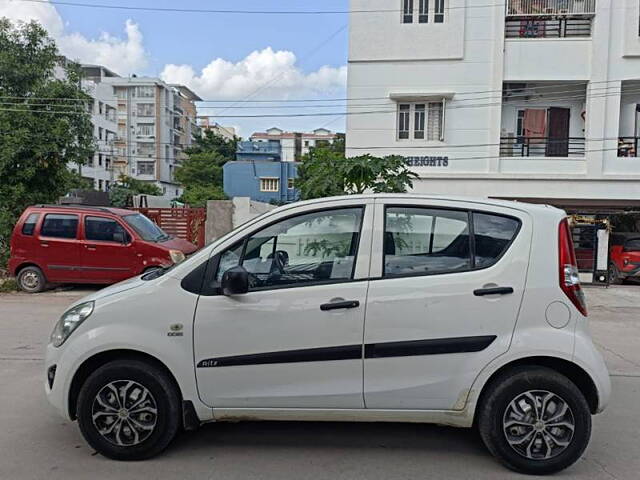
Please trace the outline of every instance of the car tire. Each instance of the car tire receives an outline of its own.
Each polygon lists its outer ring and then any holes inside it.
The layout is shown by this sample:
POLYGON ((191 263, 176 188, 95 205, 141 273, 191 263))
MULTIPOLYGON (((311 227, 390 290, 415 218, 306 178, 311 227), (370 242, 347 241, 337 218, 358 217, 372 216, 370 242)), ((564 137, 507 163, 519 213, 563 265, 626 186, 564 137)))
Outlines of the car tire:
POLYGON ((47 286, 46 278, 41 269, 35 266, 28 266, 21 269, 18 273, 17 278, 17 282, 21 290, 22 290, 28 293, 38 293, 43 291, 47 286))
POLYGON ((566 377, 548 368, 533 366, 524 366, 507 371, 489 385, 478 407, 478 429, 482 439, 490 452, 508 468, 521 473, 539 475, 551 474, 569 467, 579 459, 589 443, 591 432, 591 411, 581 391, 566 377))
POLYGON ((174 382, 164 370, 144 361, 134 360, 117 360, 104 365, 91 374, 81 388, 78 399, 77 416, 81 432, 88 443, 99 453, 109 458, 117 460, 142 460, 150 458, 162 452, 174 438, 181 424, 180 397, 174 382))
POLYGON ((623 284, 624 280, 621 276, 619 270, 615 264, 611 263, 609 266, 609 283, 613 285, 619 285, 623 284))

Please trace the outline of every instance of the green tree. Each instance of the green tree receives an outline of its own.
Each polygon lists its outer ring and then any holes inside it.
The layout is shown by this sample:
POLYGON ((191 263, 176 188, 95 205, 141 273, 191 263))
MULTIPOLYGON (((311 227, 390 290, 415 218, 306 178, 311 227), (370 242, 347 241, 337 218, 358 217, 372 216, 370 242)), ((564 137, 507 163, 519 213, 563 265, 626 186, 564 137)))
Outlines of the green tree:
POLYGON ((69 171, 67 164, 82 164, 94 153, 93 130, 86 104, 91 99, 80 88, 81 73, 78 66, 64 61, 59 55, 55 43, 48 36, 45 30, 35 22, 13 25, 8 19, 0 19, 0 97, 7 99, 5 105, 0 108, 0 265, 4 265, 8 254, 8 244, 13 226, 24 208, 32 204, 53 202, 77 183, 77 175, 69 171), (62 74, 54 77, 56 66, 62 74))
POLYGON ((334 144, 311 149, 310 153, 304 156, 298 171, 297 187, 300 191, 303 200, 348 194, 359 194, 370 190, 376 193, 402 193, 413 186, 413 179, 418 177, 406 165, 403 158, 399 156, 376 157, 368 154, 354 157, 346 158, 344 139, 339 139, 334 144))
POLYGON ((181 167, 176 170, 175 178, 185 189, 181 201, 192 206, 200 207, 206 205, 207 200, 218 200, 226 198, 223 189, 223 167, 226 162, 234 160, 238 138, 229 140, 210 131, 206 131, 204 136, 196 138, 193 146, 186 151, 188 158, 183 161, 181 167))

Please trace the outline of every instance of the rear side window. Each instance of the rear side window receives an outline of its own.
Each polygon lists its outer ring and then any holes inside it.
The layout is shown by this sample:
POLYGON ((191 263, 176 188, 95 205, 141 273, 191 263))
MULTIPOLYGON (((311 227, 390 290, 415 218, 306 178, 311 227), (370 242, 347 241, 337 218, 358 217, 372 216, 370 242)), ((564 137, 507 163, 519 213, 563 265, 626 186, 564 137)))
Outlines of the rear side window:
POLYGON ((384 277, 436 274, 469 270, 471 266, 471 257, 469 237, 469 213, 465 211, 402 207, 391 207, 386 210, 386 224, 384 244, 384 277))
POLYGON ((640 238, 635 238, 637 239, 632 239, 625 242, 624 249, 627 251, 640 251, 640 238))
POLYGON ((504 254, 515 237, 520 227, 520 223, 517 219, 501 216, 482 213, 473 213, 475 255, 475 267, 482 268, 489 266, 497 262, 502 255, 504 254))
POLYGON ((115 220, 102 217, 97 217, 87 216, 85 219, 85 238, 88 240, 122 243, 127 239, 128 235, 122 226, 115 220))
POLYGON ((44 219, 40 234, 42 236, 60 238, 75 239, 77 235, 78 219, 78 215, 60 214, 47 214, 44 219))
POLYGON ((22 235, 32 236, 34 233, 36 225, 40 215, 37 213, 31 213, 25 221, 22 227, 22 235))

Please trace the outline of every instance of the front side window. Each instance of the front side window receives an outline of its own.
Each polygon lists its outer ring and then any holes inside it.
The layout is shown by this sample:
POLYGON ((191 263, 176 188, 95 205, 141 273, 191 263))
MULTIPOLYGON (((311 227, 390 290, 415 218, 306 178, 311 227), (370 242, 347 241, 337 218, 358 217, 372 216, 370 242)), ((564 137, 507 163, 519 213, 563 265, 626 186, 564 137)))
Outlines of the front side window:
POLYGON ((46 237, 75 239, 77 235, 78 219, 78 215, 60 214, 47 214, 44 219, 43 226, 42 224, 40 235, 46 237))
POLYGON ((85 227, 85 240, 95 241, 112 242, 121 243, 127 239, 128 235, 125 229, 117 222, 115 220, 102 217, 87 216, 84 223, 85 227))
POLYGON ((39 218, 39 214, 35 213, 31 213, 25 221, 22 227, 22 235, 33 236, 37 222, 39 218))
POLYGON ((221 256, 216 278, 220 282, 225 271, 241 264, 250 273, 250 290, 257 290, 282 287, 290 287, 349 280, 353 278, 362 221, 363 208, 350 208, 330 211, 317 212, 289 218, 266 228, 227 250, 221 256))
POLYGON ((404 207, 391 207, 386 209, 386 222, 384 244, 384 276, 388 277, 435 274, 464 271, 471 269, 471 257, 469 237, 469 213, 465 211, 404 207))
POLYGON ((475 267, 482 268, 494 264, 506 251, 518 232, 520 227, 520 221, 514 218, 482 213, 473 213, 475 256, 475 267))

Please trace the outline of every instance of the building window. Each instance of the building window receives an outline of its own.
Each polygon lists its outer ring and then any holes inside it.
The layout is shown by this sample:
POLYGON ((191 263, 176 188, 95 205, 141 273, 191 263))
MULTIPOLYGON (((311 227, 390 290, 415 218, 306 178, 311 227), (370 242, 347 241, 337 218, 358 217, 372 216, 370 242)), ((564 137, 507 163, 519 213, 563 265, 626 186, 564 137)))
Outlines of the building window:
POLYGON ((154 175, 155 171, 155 163, 153 162, 137 162, 138 174, 141 175, 154 175))
POLYGON ((155 105, 151 103, 147 104, 148 103, 139 103, 141 104, 137 104, 137 115, 140 116, 152 116, 156 113, 154 113, 154 109, 155 105))
POLYGON ((444 21, 444 15, 445 5, 444 7, 445 0, 434 0, 435 2, 434 17, 434 22, 437 23, 443 23, 444 21))
POLYGON ((138 124, 137 127, 137 135, 140 136, 154 136, 155 134, 155 125, 151 124, 138 124))
POLYGON ((103 129, 104 128, 100 127, 98 129, 98 136, 99 140, 103 140, 103 129))
POLYGON ((411 104, 399 104, 398 121, 398 139, 409 139, 409 130, 411 104))
POLYGON ((137 152, 139 156, 150 157, 154 156, 155 152, 155 144, 151 143, 137 143, 137 152))
POLYGON ((426 115, 425 104, 416 104, 414 108, 414 139, 424 139, 425 133, 425 125, 426 115))
POLYGON ((100 179, 98 181, 98 189, 99 191, 103 191, 103 181, 104 180, 100 179))
POLYGON ((105 190, 108 192, 110 189, 110 182, 111 181, 107 180, 105 182, 105 190))
POLYGON ((429 14, 428 16, 429 8, 429 0, 420 0, 419 11, 419 23, 428 23, 429 19, 429 14))
POLYGON ((102 154, 98 154, 98 166, 100 166, 100 168, 103 164, 103 156, 102 154))
POLYGON ((154 87, 152 86, 141 86, 137 87, 137 96, 140 98, 153 98, 154 96, 154 87))
POLYGON ((399 140, 407 140, 412 138, 416 140, 443 141, 444 107, 444 101, 436 101, 438 102, 418 103, 403 103, 398 105, 398 132, 397 136, 399 140), (413 130, 413 136, 410 135, 413 130))
POLYGON ((402 0, 403 9, 402 12, 402 22, 406 24, 407 23, 413 23, 413 0, 402 0))
POLYGON ((293 178, 288 178, 288 182, 287 186, 289 190, 291 190, 295 188, 295 179, 293 178))
POLYGON ((279 178, 260 178, 260 192, 279 192, 279 178))
POLYGON ((110 167, 110 161, 111 161, 109 157, 106 157, 105 162, 105 168, 107 171, 110 167))

